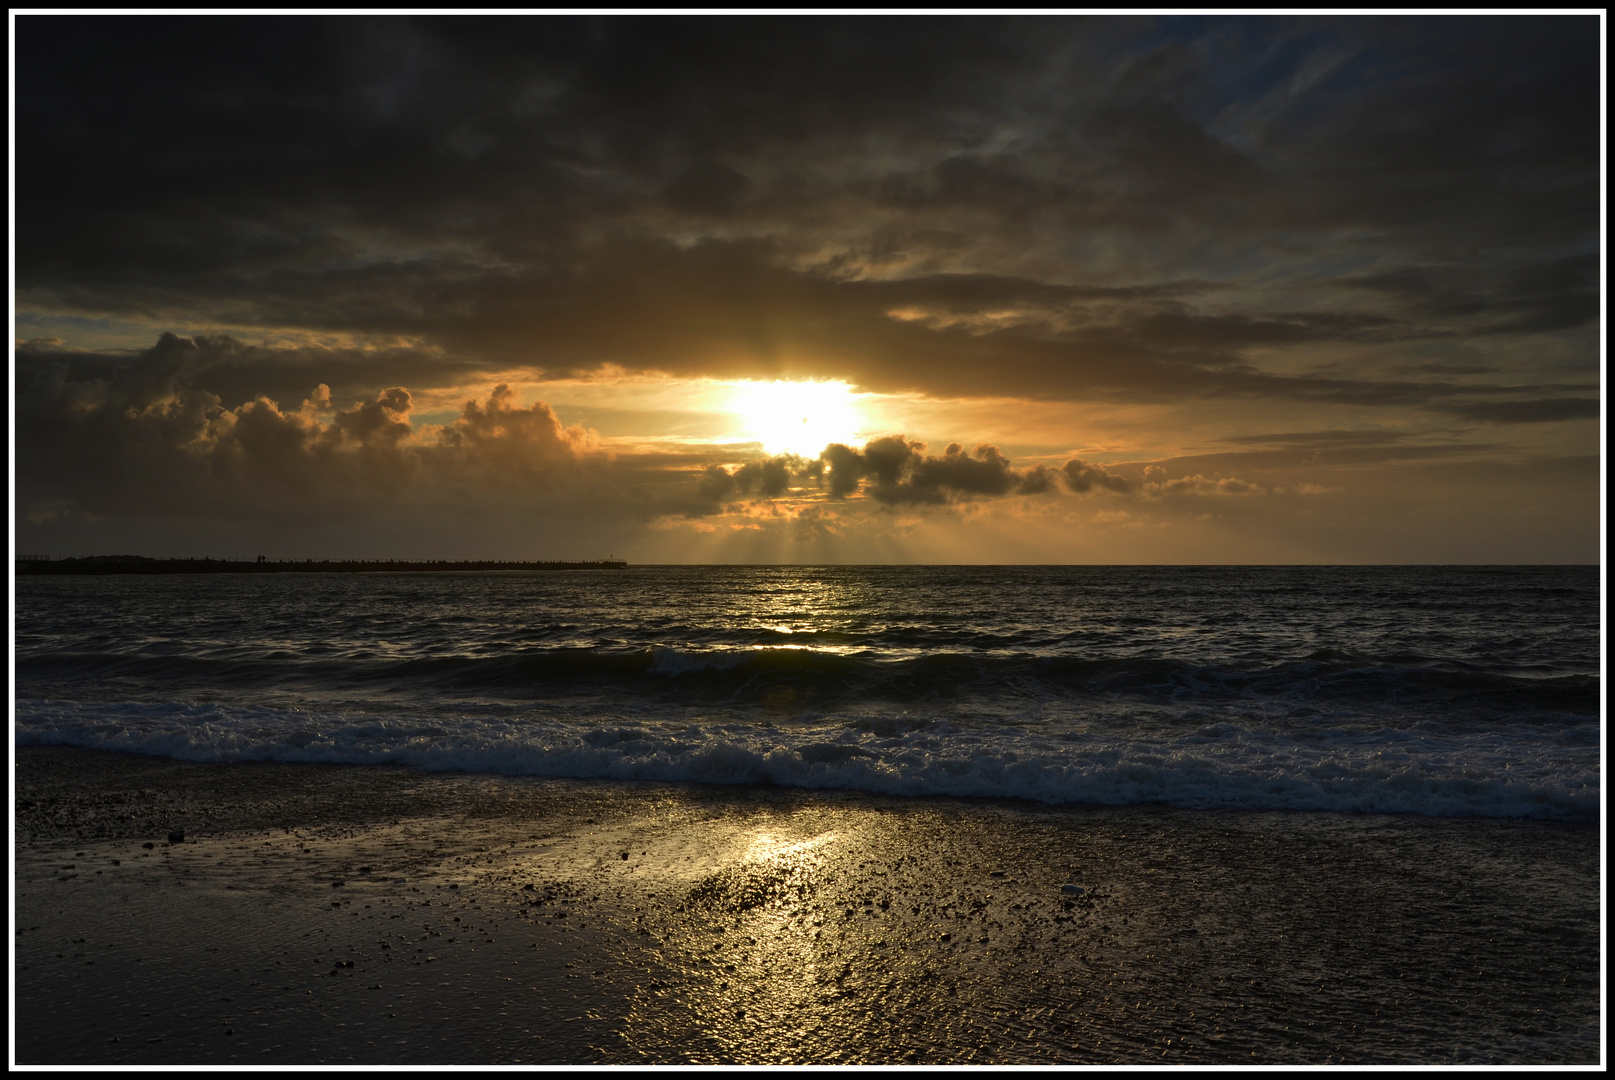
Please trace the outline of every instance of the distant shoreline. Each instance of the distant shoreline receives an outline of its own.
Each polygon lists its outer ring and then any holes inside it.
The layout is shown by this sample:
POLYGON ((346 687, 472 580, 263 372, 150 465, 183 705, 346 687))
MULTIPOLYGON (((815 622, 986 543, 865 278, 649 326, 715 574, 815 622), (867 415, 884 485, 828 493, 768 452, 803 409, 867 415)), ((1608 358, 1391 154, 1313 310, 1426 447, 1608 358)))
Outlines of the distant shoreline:
POLYGON ((501 572, 619 569, 628 567, 627 561, 609 559, 582 561, 416 560, 238 560, 205 558, 163 559, 135 556, 94 556, 54 560, 20 559, 15 562, 16 575, 207 574, 434 572, 501 572))

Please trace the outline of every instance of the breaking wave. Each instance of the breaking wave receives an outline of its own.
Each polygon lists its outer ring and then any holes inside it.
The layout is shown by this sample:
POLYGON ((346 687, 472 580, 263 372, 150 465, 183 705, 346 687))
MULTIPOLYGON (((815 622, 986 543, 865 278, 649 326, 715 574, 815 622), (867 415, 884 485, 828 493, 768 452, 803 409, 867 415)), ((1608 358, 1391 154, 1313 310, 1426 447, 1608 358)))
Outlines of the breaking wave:
POLYGON ((1598 721, 1554 732, 1425 730, 1279 729, 1222 722, 1151 739, 1094 731, 1044 735, 1013 728, 963 728, 953 723, 895 718, 793 725, 582 722, 480 717, 436 718, 315 713, 256 706, 28 701, 18 703, 15 737, 19 745, 64 744, 210 762, 263 760, 321 763, 382 764, 530 776, 730 784, 770 783, 805 788, 856 790, 900 796, 963 796, 1026 799, 1051 804, 1159 804, 1198 809, 1320 810, 1365 813, 1593 819, 1601 801, 1598 721))

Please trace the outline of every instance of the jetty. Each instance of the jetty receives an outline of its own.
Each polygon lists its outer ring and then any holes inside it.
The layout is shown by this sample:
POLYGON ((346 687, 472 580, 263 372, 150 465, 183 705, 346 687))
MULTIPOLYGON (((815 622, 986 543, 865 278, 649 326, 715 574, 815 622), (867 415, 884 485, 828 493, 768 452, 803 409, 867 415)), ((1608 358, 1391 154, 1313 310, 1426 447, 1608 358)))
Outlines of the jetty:
POLYGON ((155 558, 139 556, 92 556, 55 559, 19 558, 14 563, 16 575, 203 574, 346 573, 452 572, 505 573, 581 570, 610 570, 627 568, 627 561, 612 559, 575 561, 425 560, 282 560, 273 559, 155 558))

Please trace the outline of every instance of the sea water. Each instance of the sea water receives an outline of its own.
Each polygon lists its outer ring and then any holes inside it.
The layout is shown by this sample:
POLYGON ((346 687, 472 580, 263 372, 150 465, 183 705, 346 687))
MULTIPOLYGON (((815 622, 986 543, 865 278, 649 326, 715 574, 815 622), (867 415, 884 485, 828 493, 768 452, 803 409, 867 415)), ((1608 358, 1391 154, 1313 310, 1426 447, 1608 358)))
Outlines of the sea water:
POLYGON ((1599 569, 1595 567, 639 567, 542 572, 23 577, 15 581, 14 738, 18 744, 67 744, 204 761, 338 762, 526 775, 851 789, 891 794, 1005 797, 1049 802, 1593 820, 1601 802, 1599 569))

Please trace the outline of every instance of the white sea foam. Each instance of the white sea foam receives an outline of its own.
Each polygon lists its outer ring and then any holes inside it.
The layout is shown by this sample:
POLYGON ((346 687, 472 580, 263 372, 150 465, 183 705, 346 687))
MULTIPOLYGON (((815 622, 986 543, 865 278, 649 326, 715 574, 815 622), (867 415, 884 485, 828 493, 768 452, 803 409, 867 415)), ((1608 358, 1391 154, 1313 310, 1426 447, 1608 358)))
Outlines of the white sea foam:
POLYGON ((771 783, 805 788, 861 790, 903 796, 978 796, 1111 805, 1159 803, 1189 808, 1283 809, 1460 816, 1597 817, 1601 796, 1596 719, 1577 729, 1400 730, 1290 730, 1222 721, 1171 735, 1108 734, 1092 730, 1052 735, 935 723, 886 726, 828 721, 782 728, 738 724, 571 722, 510 716, 376 716, 216 705, 23 701, 16 706, 15 740, 19 745, 66 744, 203 761, 264 760, 363 764, 400 763, 421 768, 555 777, 719 783, 771 783))

